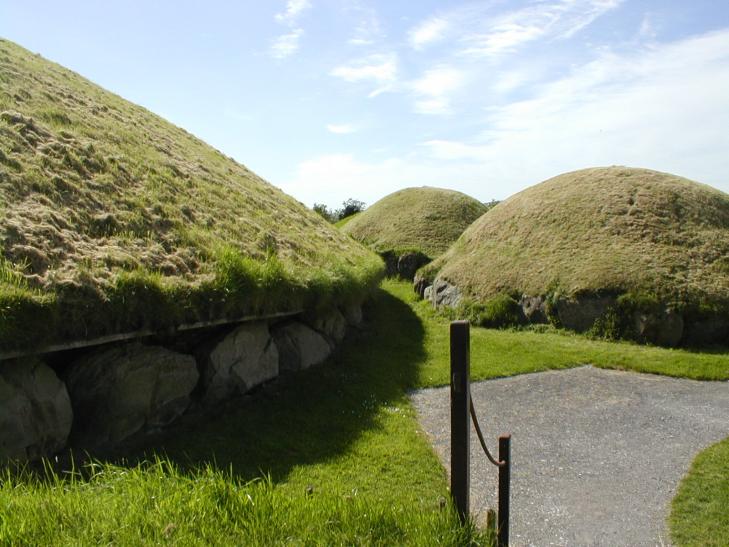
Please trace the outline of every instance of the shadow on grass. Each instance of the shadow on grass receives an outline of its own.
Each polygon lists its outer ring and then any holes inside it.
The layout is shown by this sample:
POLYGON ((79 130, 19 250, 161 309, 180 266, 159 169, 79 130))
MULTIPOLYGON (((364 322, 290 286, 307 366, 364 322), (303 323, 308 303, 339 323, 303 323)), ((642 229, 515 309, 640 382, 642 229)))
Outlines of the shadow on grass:
POLYGON ((407 389, 415 383, 417 368, 424 358, 424 330, 420 320, 408 305, 380 289, 369 307, 368 322, 362 334, 344 343, 343 350, 323 365, 275 381, 252 395, 237 399, 218 415, 184 425, 174 426, 164 433, 146 441, 144 445, 125 457, 126 464, 153 459, 156 455, 165 456, 183 469, 193 470, 211 464, 218 468, 231 470, 237 477, 246 480, 268 474, 274 483, 285 480, 294 466, 323 462, 344 452, 363 432, 377 427, 376 414, 382 406, 405 401, 407 389))

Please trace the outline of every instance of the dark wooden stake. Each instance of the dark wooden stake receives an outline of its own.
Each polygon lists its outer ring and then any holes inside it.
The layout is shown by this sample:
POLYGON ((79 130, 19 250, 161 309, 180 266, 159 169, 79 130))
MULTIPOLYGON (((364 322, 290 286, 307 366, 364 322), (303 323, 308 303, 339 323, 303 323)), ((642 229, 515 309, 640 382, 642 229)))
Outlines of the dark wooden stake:
POLYGON ((510 469, 511 465, 510 448, 511 434, 500 435, 498 440, 499 448, 499 461, 506 463, 499 467, 498 490, 498 511, 497 542, 498 547, 508 547, 509 541, 509 509, 510 487, 510 469))
POLYGON ((462 522, 467 522, 469 515, 470 463, 469 459, 470 447, 470 434, 469 411, 470 403, 469 388, 470 366, 470 334, 468 321, 453 321, 450 326, 451 384, 451 492, 457 512, 462 522))

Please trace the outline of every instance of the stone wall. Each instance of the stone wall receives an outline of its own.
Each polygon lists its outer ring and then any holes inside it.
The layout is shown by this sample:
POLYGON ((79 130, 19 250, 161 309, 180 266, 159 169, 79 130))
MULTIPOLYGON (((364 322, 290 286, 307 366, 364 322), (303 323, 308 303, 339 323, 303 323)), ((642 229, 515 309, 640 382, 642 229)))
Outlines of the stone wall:
POLYGON ((75 354, 47 359, 53 366, 36 357, 0 361, 0 459, 32 460, 50 456, 70 446, 85 449, 111 449, 133 438, 163 428, 187 413, 206 410, 286 373, 291 373, 322 363, 343 343, 349 331, 359 328, 362 322, 361 304, 352 305, 277 321, 262 320, 243 323, 203 335, 197 334, 192 348, 182 340, 168 339, 165 344, 146 344, 139 341, 100 346, 75 354))
MULTIPOLYGON (((552 323, 577 332, 587 332, 600 321, 605 322, 612 313, 620 323, 620 337, 667 347, 720 345, 729 346, 729 318, 719 313, 696 317, 679 313, 671 305, 658 304, 651 310, 628 309, 622 308, 616 295, 593 294, 584 294, 568 297, 522 295, 518 302, 522 324, 552 323)), ((464 299, 459 288, 438 277, 432 282, 417 275, 414 279, 413 289, 422 298, 431 302, 434 307, 457 307, 464 299)))

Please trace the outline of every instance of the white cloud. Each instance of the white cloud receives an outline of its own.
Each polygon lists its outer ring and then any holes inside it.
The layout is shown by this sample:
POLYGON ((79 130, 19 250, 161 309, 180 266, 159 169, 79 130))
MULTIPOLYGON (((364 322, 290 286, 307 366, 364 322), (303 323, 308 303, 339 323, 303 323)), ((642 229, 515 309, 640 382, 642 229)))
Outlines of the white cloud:
POLYGON ((484 16, 473 18, 470 27, 478 26, 478 30, 466 34, 462 39, 464 45, 463 54, 475 56, 495 56, 516 51, 520 46, 541 38, 569 38, 609 11, 619 6, 623 0, 559 0, 548 2, 540 2, 524 8, 493 17, 484 16), (485 32, 479 29, 486 26, 485 32))
POLYGON ((729 101, 729 29, 670 44, 664 44, 621 55, 605 53, 593 61, 577 67, 571 74, 540 87, 533 98, 488 110, 481 134, 467 141, 454 139, 429 139, 412 154, 402 154, 379 161, 367 161, 349 154, 324 155, 302 162, 283 189, 306 203, 325 202, 335 206, 351 196, 371 203, 402 187, 427 185, 444 186, 465 192, 481 200, 502 199, 531 185, 566 171, 593 166, 619 164, 656 169, 681 175, 729 191, 729 133, 729 101))
POLYGON ((284 11, 275 15, 275 18, 277 22, 288 25, 295 25, 300 14, 311 7, 309 0, 289 0, 284 11))
POLYGON ((300 39, 304 32, 303 29, 297 28, 276 38, 271 47, 271 54, 274 58, 283 59, 295 53, 300 48, 300 39))
POLYGON ((455 68, 447 66, 440 66, 426 71, 421 78, 411 83, 411 87, 418 98, 415 103, 415 110, 420 113, 431 114, 445 114, 450 112, 450 95, 463 86, 465 79, 463 72, 455 68))
POLYGON ((357 128, 350 124, 327 124, 326 127, 329 132, 336 134, 350 134, 356 132, 357 128))
POLYGON ((729 30, 726 30, 625 55, 604 54, 595 60, 575 69, 572 74, 542 86, 533 98, 490 110, 481 136, 472 143, 439 139, 423 142, 435 160, 479 163, 493 176, 500 176, 508 188, 504 196, 519 189, 519 183, 532 183, 568 170, 589 166, 619 164, 647 167, 679 174, 729 190, 729 153, 729 137, 726 132, 729 119, 729 30))
POLYGON ((357 46, 371 45, 382 36, 382 26, 375 10, 371 8, 357 4, 351 7, 356 13, 359 21, 354 30, 353 36, 348 41, 349 44, 357 46))
POLYGON ((307 160, 299 164, 293 177, 280 187, 286 192, 307 204, 324 202, 331 206, 337 206, 349 198, 359 199, 370 205, 390 193, 406 187, 428 185, 456 189, 461 185, 481 183, 481 188, 477 195, 484 195, 483 200, 491 199, 496 196, 494 188, 484 184, 483 174, 472 166, 439 165, 422 158, 389 158, 379 161, 365 161, 350 154, 329 154, 307 160))
POLYGON ((409 36, 410 45, 415 49, 422 49, 429 45, 442 39, 450 25, 446 19, 435 17, 425 21, 415 28, 410 31, 409 36))
POLYGON ((329 74, 349 82, 356 82, 370 80, 380 83, 393 82, 397 76, 397 57, 393 54, 375 54, 346 65, 342 65, 333 69, 329 74))
POLYGON ((295 53, 300 47, 300 41, 304 31, 297 23, 300 16, 303 12, 311 7, 309 0, 289 0, 283 12, 277 13, 274 17, 276 21, 289 27, 289 32, 283 34, 274 39, 270 51, 271 56, 277 59, 283 59, 295 53))

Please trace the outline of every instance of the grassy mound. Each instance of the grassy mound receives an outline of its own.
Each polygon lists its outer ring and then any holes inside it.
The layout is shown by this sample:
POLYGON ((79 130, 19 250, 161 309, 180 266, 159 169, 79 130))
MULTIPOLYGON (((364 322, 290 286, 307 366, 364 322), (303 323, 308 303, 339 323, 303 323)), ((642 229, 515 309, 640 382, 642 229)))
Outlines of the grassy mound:
POLYGON ((443 253, 461 234, 467 227, 487 210, 487 206, 471 197, 456 191, 427 187, 403 189, 385 197, 354 217, 342 227, 343 231, 379 252, 394 252, 398 254, 408 251, 420 252, 431 259, 443 253))
POLYGON ((669 306, 683 314, 720 314, 729 309, 729 195, 705 185, 672 175, 644 169, 610 167, 587 169, 564 174, 522 191, 496 206, 471 226, 447 253, 421 271, 424 277, 431 280, 437 277, 458 287, 467 299, 483 303, 504 294, 517 298, 521 295, 574 297, 580 295, 615 295, 635 307, 669 306))
POLYGON ((307 208, 218 151, 161 118, 8 41, 0 40, 0 349, 7 350, 144 328, 167 328, 182 323, 309 307, 356 297, 378 281, 382 272, 381 261, 307 208))

